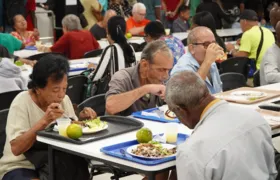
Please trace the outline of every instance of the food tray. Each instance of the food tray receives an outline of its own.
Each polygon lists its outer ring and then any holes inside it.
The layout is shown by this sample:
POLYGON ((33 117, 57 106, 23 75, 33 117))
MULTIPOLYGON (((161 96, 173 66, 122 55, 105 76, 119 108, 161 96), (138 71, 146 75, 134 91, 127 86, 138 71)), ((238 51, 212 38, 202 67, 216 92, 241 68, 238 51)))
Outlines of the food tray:
POLYGON ((40 131, 37 134, 44 137, 55 139, 62 141, 69 142, 75 144, 83 144, 111 137, 121 134, 139 129, 143 127, 143 123, 135 119, 127 117, 117 116, 103 116, 99 118, 103 121, 106 121, 108 125, 107 129, 96 133, 90 134, 86 134, 81 137, 77 140, 72 139, 59 135, 58 132, 52 130, 54 129, 50 128, 40 131))
MULTIPOLYGON (((174 120, 169 120, 164 118, 160 118, 153 116, 148 116, 142 115, 142 111, 140 111, 132 113, 132 116, 138 118, 145 119, 147 120, 160 122, 165 123, 179 123, 181 122, 177 119, 179 118, 175 118, 174 120)), ((145 112, 150 112, 160 109, 158 108, 153 108, 149 109, 143 111, 145 112)))
POLYGON ((27 46, 26 45, 25 50, 36 50, 38 49, 34 46, 27 46))
POLYGON ((269 99, 274 98, 278 96, 280 96, 280 91, 270 90, 258 88, 255 88, 244 87, 240 88, 224 92, 213 95, 217 98, 223 99, 230 102, 242 104, 252 104, 261 102, 269 99), (254 91, 266 93, 266 96, 254 100, 244 99, 238 99, 236 98, 232 95, 231 94, 239 91, 254 91))
MULTIPOLYGON (((159 159, 153 160, 155 159, 150 159, 140 158, 132 156, 127 153, 123 154, 122 152, 126 152, 127 148, 134 145, 139 144, 137 140, 131 140, 133 141, 129 141, 113 145, 104 147, 100 149, 100 151, 108 155, 126 160, 137 163, 149 166, 152 166, 175 160, 177 158, 175 157, 170 157, 159 159)), ((189 136, 185 134, 180 134, 179 132, 177 140, 177 145, 183 143, 189 136)))

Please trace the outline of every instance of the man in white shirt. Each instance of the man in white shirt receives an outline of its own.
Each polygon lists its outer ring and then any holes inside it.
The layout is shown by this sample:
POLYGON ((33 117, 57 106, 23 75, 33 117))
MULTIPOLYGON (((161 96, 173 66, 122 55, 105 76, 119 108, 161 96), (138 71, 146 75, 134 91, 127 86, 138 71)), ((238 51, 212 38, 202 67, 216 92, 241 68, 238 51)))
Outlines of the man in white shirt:
POLYGON ((174 112, 182 123, 192 129, 194 129, 192 135, 182 144, 178 148, 176 160, 177 175, 179 180, 274 180, 277 174, 274 161, 274 150, 271 140, 271 131, 270 127, 264 118, 256 111, 248 108, 233 106, 226 102, 218 99, 210 95, 204 82, 196 73, 189 71, 183 71, 176 74, 168 81, 166 91, 166 101, 170 110, 174 112))

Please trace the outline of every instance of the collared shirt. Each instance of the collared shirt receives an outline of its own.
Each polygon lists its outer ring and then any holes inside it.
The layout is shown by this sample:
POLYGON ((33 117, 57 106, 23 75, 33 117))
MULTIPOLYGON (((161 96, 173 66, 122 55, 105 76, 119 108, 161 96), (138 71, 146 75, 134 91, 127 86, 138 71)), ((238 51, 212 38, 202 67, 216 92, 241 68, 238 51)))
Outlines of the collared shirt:
MULTIPOLYGON (((106 99, 110 96, 112 95, 119 94, 134 90, 135 89, 140 87, 139 72, 139 64, 136 65, 136 66, 120 70, 114 74, 109 84, 109 89, 106 94, 106 99)), ((163 105, 163 101, 157 96, 151 94, 147 94, 133 103, 130 107, 123 111, 118 114, 125 116, 131 115, 134 112, 143 110, 156 107, 157 105, 159 106, 163 105)))
POLYGON ((278 83, 280 82, 280 61, 279 56, 280 58, 280 48, 278 47, 279 46, 275 44, 267 50, 265 54, 261 63, 260 70, 260 81, 261 85, 265 85, 269 84, 278 83))
POLYGON ((184 180, 186 179, 197 180, 274 180, 277 174, 274 161, 274 150, 271 139, 271 130, 265 119, 258 113, 252 109, 234 106, 224 101, 220 101, 208 109, 202 117, 200 121, 196 126, 191 136, 186 141, 186 142, 180 145, 177 153, 176 164, 178 180, 184 180))
MULTIPOLYGON (((192 53, 188 52, 180 58, 177 63, 173 68, 171 72, 171 76, 178 72, 186 70, 197 72, 200 67, 200 66, 198 63, 191 54, 192 53)), ((215 94, 221 92, 222 90, 222 84, 219 73, 217 67, 215 63, 212 63, 211 67, 210 68, 210 74, 212 79, 212 83, 208 77, 207 76, 205 81, 208 89, 211 94, 215 94)))
POLYGON ((173 33, 178 32, 187 32, 187 31, 189 28, 188 22, 183 20, 183 19, 179 17, 175 20, 174 21, 172 27, 172 31, 173 33))

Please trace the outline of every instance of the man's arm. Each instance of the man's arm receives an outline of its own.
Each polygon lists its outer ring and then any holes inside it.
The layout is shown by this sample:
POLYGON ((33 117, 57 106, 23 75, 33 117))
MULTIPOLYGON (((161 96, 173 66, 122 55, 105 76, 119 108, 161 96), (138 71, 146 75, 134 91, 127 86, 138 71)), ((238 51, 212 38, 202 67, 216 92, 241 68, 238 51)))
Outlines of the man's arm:
POLYGON ((131 91, 119 94, 109 96, 106 100, 106 112, 108 112, 110 114, 114 114, 118 113, 127 109, 136 101, 146 94, 149 93, 148 88, 147 86, 143 86, 141 87, 131 91))
POLYGON ((144 32, 144 30, 145 26, 141 26, 143 27, 134 27, 128 30, 128 32, 132 34, 133 35, 138 35, 143 32, 144 32))
POLYGON ((198 70, 198 73, 203 80, 204 80, 208 77, 207 76, 209 73, 212 63, 214 63, 219 55, 224 53, 222 48, 218 45, 213 43, 209 45, 206 51, 205 58, 203 62, 198 70))
POLYGON ((47 127, 47 125, 59 117, 61 117, 64 112, 64 111, 58 108, 60 105, 56 103, 54 103, 50 105, 46 111, 45 115, 32 127, 21 134, 20 132, 23 131, 28 128, 28 123, 26 122, 26 127, 17 127, 20 125, 15 125, 14 119, 19 119, 22 121, 27 121, 29 117, 27 116, 25 111, 21 107, 14 109, 12 108, 9 116, 11 116, 9 120, 8 118, 8 123, 12 123, 7 125, 11 127, 9 127, 7 132, 7 136, 10 141, 12 153, 16 156, 20 155, 30 149, 36 140, 36 133, 41 130, 42 130, 47 127), (14 130, 9 130, 12 129, 14 130))

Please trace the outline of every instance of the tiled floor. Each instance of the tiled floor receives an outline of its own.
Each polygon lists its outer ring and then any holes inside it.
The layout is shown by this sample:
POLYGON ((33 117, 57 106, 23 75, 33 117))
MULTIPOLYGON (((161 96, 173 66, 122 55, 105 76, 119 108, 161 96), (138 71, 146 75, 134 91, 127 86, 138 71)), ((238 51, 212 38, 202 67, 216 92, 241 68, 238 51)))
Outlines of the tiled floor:
MULTIPOLYGON (((103 174, 98 176, 94 176, 92 180, 110 180, 110 176, 111 178, 112 174, 107 173, 109 174, 103 174)), ((121 178, 121 180, 142 180, 143 178, 143 176, 139 175, 132 175, 130 176, 126 176, 128 177, 121 178)))

